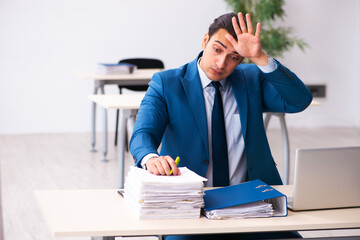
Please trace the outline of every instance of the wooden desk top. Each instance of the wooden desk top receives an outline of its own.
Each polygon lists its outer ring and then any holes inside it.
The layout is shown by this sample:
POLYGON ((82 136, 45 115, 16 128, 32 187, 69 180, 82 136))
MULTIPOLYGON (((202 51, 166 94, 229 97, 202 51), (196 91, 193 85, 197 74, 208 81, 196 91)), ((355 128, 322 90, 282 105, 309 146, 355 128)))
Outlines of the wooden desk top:
POLYGON ((124 74, 99 74, 95 72, 78 72, 74 73, 77 77, 85 79, 94 80, 149 80, 152 78, 153 74, 165 70, 163 69, 137 69, 134 73, 124 74))
MULTIPOLYGON (((295 212, 290 211, 287 217, 260 218, 231 220, 209 220, 204 217, 197 219, 159 220, 138 220, 123 202, 123 198, 118 194, 116 189, 110 190, 47 190, 35 191, 35 195, 43 214, 55 237, 105 236, 129 236, 183 234, 247 232, 272 231, 301 230, 353 228, 360 228, 360 208, 339 209, 295 212)), ((277 189, 285 193, 291 191, 291 186, 278 186, 277 189)))

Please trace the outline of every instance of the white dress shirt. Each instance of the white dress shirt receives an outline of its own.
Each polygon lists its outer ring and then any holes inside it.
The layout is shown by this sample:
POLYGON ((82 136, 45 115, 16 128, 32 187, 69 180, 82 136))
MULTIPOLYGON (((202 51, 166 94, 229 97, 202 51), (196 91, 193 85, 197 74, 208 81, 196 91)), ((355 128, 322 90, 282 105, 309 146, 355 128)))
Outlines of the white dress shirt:
MULTIPOLYGON (((229 181, 230 185, 238 184, 245 181, 247 172, 246 154, 244 154, 245 149, 245 145, 241 127, 241 123, 237 104, 232 89, 228 80, 224 79, 219 82, 221 86, 219 89, 221 94, 223 105, 227 144, 229 167, 229 181)), ((202 70, 199 64, 202 58, 200 58, 197 66, 202 86, 205 103, 207 121, 208 125, 209 155, 209 164, 206 176, 208 180, 205 184, 205 186, 209 187, 213 186, 213 176, 212 143, 211 126, 213 103, 214 105, 215 88, 212 86, 211 81, 202 70)), ((269 57, 268 65, 264 66, 258 66, 265 74, 276 70, 277 66, 275 61, 269 57)))
MULTIPOLYGON (((221 87, 218 89, 220 90, 223 104, 227 144, 228 153, 230 185, 238 184, 245 181, 247 172, 246 154, 244 154, 245 148, 244 140, 241 127, 241 123, 238 108, 231 86, 227 79, 220 80, 221 87)), ((198 62, 198 70, 200 79, 202 86, 205 104, 207 122, 208 126, 209 158, 209 164, 206 176, 208 180, 205 184, 206 188, 213 186, 212 144, 211 125, 213 102, 214 104, 215 89, 199 65, 201 57, 198 62)), ((258 66, 262 72, 267 73, 274 71, 277 67, 276 63, 273 59, 269 57, 268 65, 264 66, 258 66)), ((147 160, 153 157, 158 157, 158 155, 152 153, 145 156, 142 160, 141 164, 144 169, 147 160)))

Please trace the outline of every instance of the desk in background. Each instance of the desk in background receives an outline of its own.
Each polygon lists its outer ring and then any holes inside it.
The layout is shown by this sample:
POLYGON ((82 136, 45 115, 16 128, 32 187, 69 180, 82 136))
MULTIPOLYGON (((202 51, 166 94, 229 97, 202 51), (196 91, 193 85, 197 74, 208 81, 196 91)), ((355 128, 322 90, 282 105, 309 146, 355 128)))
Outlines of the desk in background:
MULTIPOLYGON (((104 85, 115 84, 125 88, 128 86, 132 86, 136 85, 143 86, 148 84, 152 77, 154 73, 164 70, 162 69, 137 69, 134 73, 130 74, 99 74, 88 72, 80 72, 75 74, 81 78, 90 80, 94 80, 94 90, 93 94, 98 94, 100 89, 101 94, 105 94, 104 85)), ((91 142, 91 147, 92 145, 91 151, 93 152, 97 151, 95 149, 96 140, 95 142, 96 122, 96 102, 93 102, 92 107, 91 142)))
POLYGON ((134 127, 135 119, 137 113, 137 109, 139 109, 141 101, 145 94, 136 94, 134 95, 90 95, 89 99, 95 103, 98 104, 104 108, 103 135, 103 151, 104 157, 103 161, 106 161, 107 149, 107 109, 120 109, 119 134, 118 154, 119 176, 119 188, 123 188, 124 182, 124 157, 127 145, 125 144, 126 138, 126 131, 128 131, 128 136, 131 136, 134 127))
MULTIPOLYGON (((138 220, 132 212, 127 207, 115 188, 111 190, 47 190, 35 191, 35 196, 42 212, 55 238, 56 237, 74 237, 107 236, 106 240, 114 240, 116 236, 136 236, 159 235, 194 234, 202 234, 254 232, 283 231, 318 230, 360 228, 360 208, 351 208, 294 212, 290 211, 287 217, 256 218, 250 219, 226 220, 209 220, 202 216, 198 219, 153 220, 138 220)), ((288 196, 292 196, 292 186, 275 186, 275 188, 288 196)))

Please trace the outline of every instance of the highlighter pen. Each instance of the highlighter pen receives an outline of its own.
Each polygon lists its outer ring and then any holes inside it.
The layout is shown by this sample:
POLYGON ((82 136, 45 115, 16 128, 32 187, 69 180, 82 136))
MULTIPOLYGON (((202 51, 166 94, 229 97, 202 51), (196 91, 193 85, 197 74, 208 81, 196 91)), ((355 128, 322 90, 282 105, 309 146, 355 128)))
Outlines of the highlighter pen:
MULTIPOLYGON (((180 157, 178 156, 175 161, 176 165, 178 165, 180 161, 180 157)), ((170 171, 170 175, 172 175, 173 174, 173 170, 171 169, 170 171)))

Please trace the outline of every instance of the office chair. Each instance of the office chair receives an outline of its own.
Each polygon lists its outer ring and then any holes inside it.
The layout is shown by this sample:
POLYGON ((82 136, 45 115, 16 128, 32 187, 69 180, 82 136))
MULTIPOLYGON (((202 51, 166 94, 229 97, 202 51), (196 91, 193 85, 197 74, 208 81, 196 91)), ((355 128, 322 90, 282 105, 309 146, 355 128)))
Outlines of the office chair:
MULTIPOLYGON (((147 58, 130 58, 128 59, 124 59, 119 61, 119 63, 125 63, 132 64, 137 66, 137 69, 164 69, 164 65, 162 61, 157 59, 147 58)), ((118 85, 120 94, 122 94, 122 89, 124 88, 129 89, 135 91, 146 91, 148 87, 148 85, 130 85, 125 87, 118 85)), ((117 145, 118 135, 119 114, 119 108, 116 112, 116 117, 115 138, 115 146, 117 145)))

